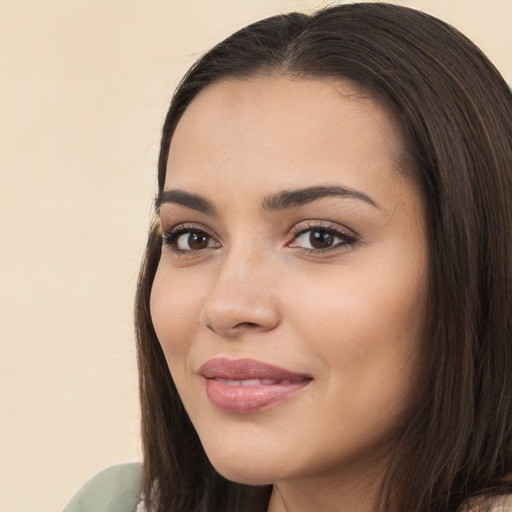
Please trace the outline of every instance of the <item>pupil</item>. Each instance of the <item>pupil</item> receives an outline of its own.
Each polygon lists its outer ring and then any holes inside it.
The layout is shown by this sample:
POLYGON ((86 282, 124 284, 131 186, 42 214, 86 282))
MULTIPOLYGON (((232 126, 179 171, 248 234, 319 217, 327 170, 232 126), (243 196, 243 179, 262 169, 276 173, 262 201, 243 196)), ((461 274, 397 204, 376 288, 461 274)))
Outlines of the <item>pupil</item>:
POLYGON ((208 244, 208 235, 199 233, 191 233, 188 238, 188 244, 191 249, 198 250, 206 248, 208 244))
POLYGON ((310 242, 312 247, 320 249, 325 248, 331 246, 333 242, 333 238, 332 234, 326 231, 322 230, 312 231, 310 237, 310 242))

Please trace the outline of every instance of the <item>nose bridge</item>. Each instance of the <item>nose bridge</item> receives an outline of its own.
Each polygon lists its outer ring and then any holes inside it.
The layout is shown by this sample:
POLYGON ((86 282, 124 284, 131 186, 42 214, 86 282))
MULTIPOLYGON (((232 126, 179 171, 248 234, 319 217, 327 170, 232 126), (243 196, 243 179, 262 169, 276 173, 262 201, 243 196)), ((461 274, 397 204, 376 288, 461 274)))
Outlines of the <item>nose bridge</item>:
POLYGON ((260 244, 253 240, 242 242, 233 244, 229 249, 219 268, 219 274, 218 285, 221 286, 225 283, 229 285, 230 282, 236 283, 240 281, 240 283, 253 281, 256 285, 257 281, 265 280, 267 274, 270 269, 266 268, 267 272, 264 271, 264 263, 267 258, 263 251, 260 244))
POLYGON ((245 243, 236 243, 228 249, 217 267, 218 272, 204 304, 203 313, 203 323, 214 332, 226 336, 233 335, 247 328, 265 330, 275 327, 279 321, 279 315, 276 302, 271 292, 272 266, 266 253, 258 243, 245 240, 245 243))

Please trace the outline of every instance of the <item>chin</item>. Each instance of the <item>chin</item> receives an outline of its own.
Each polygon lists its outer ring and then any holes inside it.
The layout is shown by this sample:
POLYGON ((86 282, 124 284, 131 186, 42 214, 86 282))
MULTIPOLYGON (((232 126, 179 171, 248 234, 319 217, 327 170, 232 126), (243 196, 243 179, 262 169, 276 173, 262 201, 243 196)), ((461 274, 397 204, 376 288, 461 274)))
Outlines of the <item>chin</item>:
POLYGON ((252 449, 248 450, 246 445, 234 442, 229 446, 212 446, 207 443, 204 447, 206 454, 212 465, 218 473, 228 480, 243 484, 250 485, 259 486, 272 484, 281 479, 286 471, 289 470, 289 458, 277 453, 273 449, 273 454, 269 454, 265 450, 260 448, 257 443, 253 443, 252 449), (278 462, 283 461, 288 462, 288 466, 278 462))
POLYGON ((246 461, 241 461, 237 464, 222 463, 218 464, 211 460, 212 464, 217 472, 226 479, 237 483, 254 486, 259 486, 270 485, 280 479, 275 476, 273 477, 269 474, 269 469, 261 466, 257 467, 248 467, 250 464, 246 461))

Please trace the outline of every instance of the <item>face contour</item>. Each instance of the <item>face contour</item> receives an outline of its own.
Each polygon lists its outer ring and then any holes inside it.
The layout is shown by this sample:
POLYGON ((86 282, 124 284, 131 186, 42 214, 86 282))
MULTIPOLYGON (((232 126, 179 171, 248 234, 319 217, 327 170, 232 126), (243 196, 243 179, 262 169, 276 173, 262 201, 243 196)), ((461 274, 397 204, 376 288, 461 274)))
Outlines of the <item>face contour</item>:
POLYGON ((228 479, 253 484, 320 480, 325 476, 370 473, 388 452, 417 396, 417 379, 421 372, 420 348, 426 313, 428 253, 424 213, 420 193, 398 167, 403 141, 390 115, 377 101, 359 93, 352 85, 341 81, 299 80, 284 76, 222 81, 204 89, 187 109, 179 123, 171 143, 165 188, 160 203, 164 245, 151 296, 151 315, 179 394, 214 467, 228 479))

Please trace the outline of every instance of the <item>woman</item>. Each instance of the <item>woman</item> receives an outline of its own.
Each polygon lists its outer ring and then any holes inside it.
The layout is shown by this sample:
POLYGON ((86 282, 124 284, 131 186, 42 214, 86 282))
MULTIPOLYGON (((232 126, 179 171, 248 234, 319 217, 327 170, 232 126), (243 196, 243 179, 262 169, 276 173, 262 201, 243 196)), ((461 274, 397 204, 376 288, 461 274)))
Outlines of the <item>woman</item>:
POLYGON ((156 213, 141 274, 136 306, 143 435, 142 497, 139 503, 138 467, 107 472, 88 488, 122 487, 112 475, 129 474, 129 495, 107 509, 122 510, 122 500, 146 511, 401 511, 512 510, 511 396, 512 392, 511 289, 512 94, 500 74, 473 44, 449 25, 413 9, 380 3, 334 6, 310 16, 298 13, 270 18, 246 27, 212 49, 196 63, 178 86, 163 128, 156 213))

